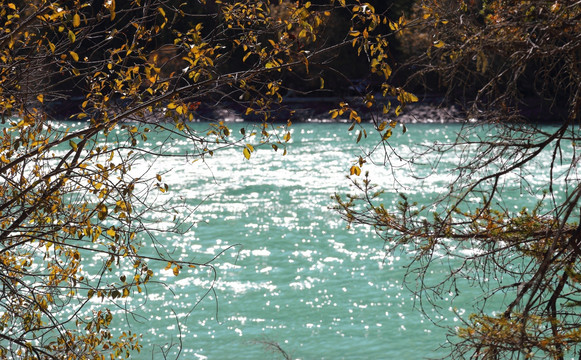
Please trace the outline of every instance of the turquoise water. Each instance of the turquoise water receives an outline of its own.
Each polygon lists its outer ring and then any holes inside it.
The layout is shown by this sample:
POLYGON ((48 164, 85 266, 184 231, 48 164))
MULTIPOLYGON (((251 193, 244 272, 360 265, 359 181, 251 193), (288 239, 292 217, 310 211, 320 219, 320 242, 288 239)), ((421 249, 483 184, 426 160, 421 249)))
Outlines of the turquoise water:
MULTIPOLYGON (((441 309, 427 309, 431 321, 417 309, 417 300, 402 284, 407 264, 406 253, 386 254, 381 240, 369 229, 363 227, 349 228, 331 208, 334 204, 331 198, 335 193, 347 194, 351 190, 346 175, 362 151, 370 150, 377 138, 355 144, 356 133, 348 131, 349 124, 293 124, 293 136, 286 156, 269 148, 258 148, 249 161, 245 160, 241 148, 220 151, 204 161, 187 161, 180 157, 165 158, 155 163, 154 172, 163 173, 171 191, 155 200, 185 205, 179 215, 184 221, 180 228, 190 230, 184 234, 158 234, 158 241, 166 245, 175 257, 203 262, 214 259, 216 274, 206 269, 184 269, 177 278, 159 264, 155 283, 149 285, 143 298, 130 298, 126 305, 135 315, 121 318, 120 328, 143 334, 144 350, 133 358, 170 358, 203 359, 248 359, 281 358, 255 343, 262 340, 274 341, 294 357, 300 359, 414 359, 441 356, 446 353, 436 349, 446 343, 446 330, 433 324, 432 320, 444 326, 459 325, 452 308, 462 314, 469 313, 479 294, 478 289, 462 288, 460 297, 452 303, 450 294, 442 294, 441 309)), ((426 202, 443 193, 455 175, 450 169, 459 157, 452 154, 442 158, 421 157, 414 166, 402 161, 390 150, 389 166, 366 164, 372 180, 386 189, 385 204, 394 207, 398 191, 409 193, 415 201, 426 202), (421 178, 432 173, 436 160, 440 170, 427 180, 421 178)), ((420 124, 408 126, 404 135, 398 127, 391 142, 397 154, 408 158, 424 144, 452 141, 460 125, 420 124)), ((516 181, 503 200, 516 209, 534 203, 516 181)), ((527 170, 540 188, 547 179, 540 160, 527 170)), ((170 153, 185 153, 191 144, 173 139, 163 145, 170 153)), ((163 214, 149 220, 161 229, 171 226, 163 214)), ((135 173, 146 172, 153 160, 147 158, 134 166, 135 173)), ((429 275, 436 279, 450 269, 444 264, 429 275)), ((161 145, 168 134, 162 134, 151 142, 161 145)), ((242 125, 232 124, 233 134, 242 125)), ((206 125, 197 123, 200 130, 206 125)))

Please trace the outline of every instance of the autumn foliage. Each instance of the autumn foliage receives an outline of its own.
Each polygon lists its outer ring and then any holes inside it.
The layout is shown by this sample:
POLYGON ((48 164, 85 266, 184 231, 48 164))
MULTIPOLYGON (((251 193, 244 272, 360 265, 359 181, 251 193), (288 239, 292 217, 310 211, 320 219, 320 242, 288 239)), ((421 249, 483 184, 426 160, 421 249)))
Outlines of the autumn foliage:
MULTIPOLYGON (((152 166, 140 173, 144 152, 159 159, 168 155, 164 148, 148 140, 159 132, 191 143, 187 159, 208 159, 219 149, 235 147, 240 150, 241 159, 250 159, 257 146, 268 146, 285 154, 293 112, 273 124, 274 108, 281 109, 285 92, 306 94, 314 88, 294 88, 290 85, 316 81, 316 89, 325 90, 325 76, 338 76, 342 72, 327 61, 342 48, 357 56, 381 91, 379 97, 366 90, 356 104, 342 104, 330 113, 360 126, 361 118, 355 105, 376 109, 380 112, 399 111, 416 97, 389 83, 391 69, 387 37, 404 23, 403 17, 392 22, 368 4, 358 2, 238 1, 179 2, 170 0, 96 1, 0 1, 0 111, 2 118, 0 145, 0 358, 41 359, 126 358, 141 350, 140 337, 128 331, 114 330, 113 308, 122 309, 126 300, 140 297, 157 273, 153 270, 164 267, 179 276, 185 267, 206 267, 213 271, 212 263, 193 262, 195 253, 186 259, 176 259, 153 234, 163 231, 145 219, 145 214, 163 214, 177 225, 164 231, 179 231, 180 215, 194 209, 175 208, 156 198, 171 191, 152 166), (201 110, 223 105, 261 122, 233 135, 225 121, 205 118, 201 110), (338 16, 349 24, 346 32, 332 41, 323 34, 338 16), (211 120, 205 133, 192 131, 190 124, 201 119, 211 120), (66 112, 68 121, 81 121, 80 125, 52 121, 66 112), (87 273, 85 264, 96 261, 99 272, 87 273), (156 253, 147 246, 154 241, 156 253)), ((377 129, 386 140, 395 124, 377 119, 377 129)))

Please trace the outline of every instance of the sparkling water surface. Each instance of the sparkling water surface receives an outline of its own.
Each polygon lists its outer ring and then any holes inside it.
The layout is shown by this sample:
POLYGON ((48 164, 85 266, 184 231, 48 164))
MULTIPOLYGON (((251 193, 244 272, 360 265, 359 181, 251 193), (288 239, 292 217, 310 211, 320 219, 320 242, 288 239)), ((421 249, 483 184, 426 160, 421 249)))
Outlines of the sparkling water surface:
MULTIPOLYGON (((257 341, 266 340, 276 342, 296 359, 415 359, 441 356, 446 353, 436 349, 446 341, 446 330, 435 325, 417 309, 417 300, 402 285, 407 253, 385 254, 382 242, 371 229, 360 227, 349 229, 332 208, 334 193, 346 194, 351 191, 346 175, 363 150, 369 150, 378 140, 373 138, 356 145, 357 132, 348 132, 349 124, 317 123, 313 124, 294 124, 286 157, 268 147, 258 147, 248 162, 243 156, 242 147, 218 151, 203 161, 186 161, 182 158, 163 158, 148 170, 153 159, 145 159, 133 168, 136 173, 150 171, 161 172, 171 191, 159 196, 159 201, 184 202, 196 211, 180 215, 185 219, 181 229, 192 228, 185 234, 160 234, 157 240, 167 245, 174 257, 202 262, 214 259, 216 274, 204 268, 185 269, 176 277, 162 264, 154 265, 157 282, 149 284, 144 298, 130 297, 126 305, 136 316, 120 317, 119 328, 143 334, 143 349, 136 359, 167 358, 202 359, 254 359, 283 358, 264 349, 257 341)), ((422 157, 412 166, 391 153, 388 166, 365 164, 372 180, 385 188, 385 206, 396 206, 398 190, 407 193, 414 201, 427 202, 444 192, 455 174, 449 170, 458 158, 451 154, 443 158, 422 157), (440 169, 428 181, 420 178, 435 172, 430 164, 437 161, 440 169)), ((460 125, 410 124, 404 134, 398 127, 390 140, 395 152, 405 158, 433 141, 451 142, 460 125)), ((453 308, 462 313, 468 312, 479 295, 478 289, 466 287, 452 305, 449 294, 441 294, 443 307, 439 311, 427 309, 430 317, 444 325, 457 325, 453 308)), ((532 205, 528 195, 522 193, 515 182, 515 190, 503 200, 519 208, 532 205)), ((164 144, 168 152, 184 153, 191 144, 177 140, 164 144)), ((542 170, 542 158, 538 167, 529 170, 540 187, 549 178, 542 170)), ((161 229, 169 225, 168 219, 158 215, 148 219, 161 229)), ((444 265, 435 268, 430 275, 437 279, 450 269, 444 265)), ((230 124, 234 134, 243 124, 230 124)), ((168 136, 161 133, 158 145, 168 136)), ((201 131, 208 125, 195 124, 201 131)))

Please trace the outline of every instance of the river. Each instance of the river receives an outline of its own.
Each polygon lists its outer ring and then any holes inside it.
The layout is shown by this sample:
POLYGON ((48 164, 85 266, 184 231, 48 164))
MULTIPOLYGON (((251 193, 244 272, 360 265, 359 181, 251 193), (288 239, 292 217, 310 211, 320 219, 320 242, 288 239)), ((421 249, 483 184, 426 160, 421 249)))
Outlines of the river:
MULTIPOLYGON (((155 163, 155 172, 163 173, 170 190, 163 198, 175 202, 183 201, 196 210, 186 216, 182 229, 192 228, 184 234, 165 234, 159 241, 169 246, 175 256, 203 262, 213 258, 217 276, 203 268, 185 269, 177 278, 161 264, 157 270, 156 282, 149 285, 144 298, 132 298, 128 305, 138 317, 121 317, 117 328, 143 334, 143 351, 133 357, 146 359, 179 356, 185 359, 254 359, 283 358, 260 345, 261 340, 275 342, 296 359, 418 359, 445 355, 438 348, 446 342, 446 330, 436 325, 455 326, 458 322, 453 307, 461 313, 469 313, 479 291, 468 288, 461 289, 464 295, 452 304, 448 294, 442 294, 440 311, 427 309, 430 320, 417 309, 417 300, 402 284, 407 262, 406 253, 387 254, 383 249, 383 243, 370 228, 360 227, 349 229, 332 208, 334 193, 346 194, 350 192, 349 169, 364 149, 370 149, 378 140, 372 138, 356 144, 357 133, 348 130, 349 124, 331 123, 304 123, 292 125, 292 136, 286 157, 268 146, 258 147, 249 160, 244 159, 241 148, 218 151, 204 161, 186 161, 182 158, 167 158, 155 163)), ((439 170, 429 181, 410 176, 431 172, 429 157, 415 168, 392 156, 390 166, 366 164, 362 170, 370 172, 371 179, 386 190, 386 206, 395 206, 400 191, 408 193, 414 200, 426 202, 445 191, 448 181, 455 175, 449 170, 457 159, 452 156, 439 159, 439 170)), ((426 143, 452 141, 460 124, 409 124, 405 133, 397 126, 391 141, 394 150, 405 158, 426 143)), ((515 188, 514 193, 503 200, 515 203, 514 208, 523 206, 525 196, 515 188)), ((185 152, 191 144, 177 140, 166 144, 175 153, 185 152)), ((163 227, 167 219, 158 215, 148 220, 163 227)), ((540 167, 531 171, 532 177, 546 176, 540 167)), ((449 268, 436 268, 431 276, 437 277, 449 268)), ((229 124, 234 134, 244 124, 229 124)), ((194 124, 195 128, 203 129, 208 124, 194 124)), ((141 166, 145 169, 150 162, 146 158, 141 166)), ((159 142, 167 136, 159 133, 159 142)))

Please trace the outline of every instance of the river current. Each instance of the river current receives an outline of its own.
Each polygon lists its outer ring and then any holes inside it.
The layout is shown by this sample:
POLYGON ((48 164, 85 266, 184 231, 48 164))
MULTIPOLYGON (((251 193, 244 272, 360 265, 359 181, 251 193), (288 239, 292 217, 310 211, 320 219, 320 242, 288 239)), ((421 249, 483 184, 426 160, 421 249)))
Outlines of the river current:
MULTIPOLYGON (((136 317, 121 317, 117 328, 143 334, 144 349, 133 358, 156 358, 213 359, 280 359, 281 355, 269 351, 260 342, 276 342, 295 359, 418 359, 445 355, 438 348, 446 342, 446 330, 436 325, 455 326, 458 321, 452 307, 460 313, 469 313, 479 291, 463 288, 463 296, 452 304, 448 294, 442 294, 441 309, 432 311, 430 320, 417 309, 417 300, 402 284, 407 262, 406 253, 387 254, 381 241, 370 228, 356 227, 351 230, 334 210, 332 195, 350 193, 349 169, 364 151, 371 148, 377 139, 356 143, 357 132, 348 130, 349 124, 331 123, 293 124, 287 156, 269 147, 257 147, 249 160, 245 160, 240 147, 216 152, 204 161, 186 161, 182 158, 165 158, 155 163, 155 172, 163 173, 170 190, 162 199, 186 203, 193 211, 186 216, 182 228, 191 228, 184 234, 166 234, 156 240, 167 245, 175 257, 203 262, 213 259, 217 276, 203 268, 185 269, 176 277, 160 263, 155 283, 149 284, 144 298, 130 298, 127 306, 135 312, 136 317)), ((432 168, 412 168, 392 156, 390 166, 367 164, 362 170, 370 172, 370 179, 385 189, 386 206, 395 206, 400 191, 409 194, 414 201, 426 202, 443 192, 454 174, 449 170, 457 160, 452 156, 438 159, 438 171, 428 181, 415 176, 432 168)), ((403 157, 433 141, 451 142, 460 124, 409 124, 405 133, 397 126, 391 141, 394 150, 403 157)), ((191 144, 177 140, 165 144, 169 152, 184 153, 191 144)), ((524 195, 516 189, 504 201, 523 207, 524 195)), ((539 184, 547 179, 539 162, 538 169, 528 169, 539 184)), ((162 228, 168 220, 161 215, 148 220, 162 228)), ((443 266, 429 275, 436 278, 449 269, 443 266)), ((243 124, 229 124, 235 134, 243 124)), ((150 159, 137 166, 150 167, 150 159)), ((195 124, 201 131, 207 124, 195 124)))

